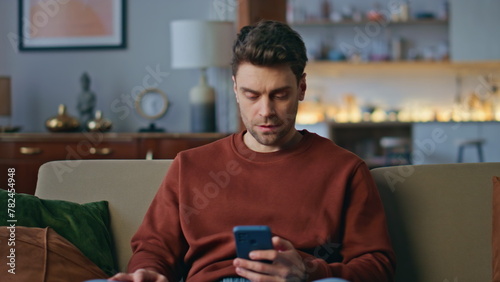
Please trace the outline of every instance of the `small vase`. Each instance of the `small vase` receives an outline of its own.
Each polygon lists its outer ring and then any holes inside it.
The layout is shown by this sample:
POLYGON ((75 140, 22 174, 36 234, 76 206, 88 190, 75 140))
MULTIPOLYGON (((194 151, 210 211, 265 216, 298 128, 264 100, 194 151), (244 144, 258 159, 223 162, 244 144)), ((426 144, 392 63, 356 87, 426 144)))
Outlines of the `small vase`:
POLYGON ((50 118, 45 122, 46 127, 49 131, 54 132, 71 132, 79 130, 80 125, 79 121, 75 118, 71 116, 66 113, 66 107, 64 104, 60 104, 58 110, 58 115, 50 118))
POLYGON ((87 123, 87 130, 93 132, 97 131, 100 132, 105 132, 110 130, 112 126, 112 122, 109 120, 102 117, 102 112, 98 109, 95 114, 95 118, 87 123))

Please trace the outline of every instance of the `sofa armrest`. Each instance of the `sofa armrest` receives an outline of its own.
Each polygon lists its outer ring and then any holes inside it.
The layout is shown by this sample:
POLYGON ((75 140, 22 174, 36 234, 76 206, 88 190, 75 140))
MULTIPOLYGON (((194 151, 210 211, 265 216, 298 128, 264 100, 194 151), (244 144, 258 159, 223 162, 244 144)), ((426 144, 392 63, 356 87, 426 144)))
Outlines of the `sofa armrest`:
POLYGON ((500 163, 468 163, 460 164, 397 166, 372 169, 371 172, 379 189, 388 219, 389 230, 398 261, 396 273, 396 281, 454 281, 456 277, 459 281, 491 281, 492 263, 491 243, 492 223, 492 176, 500 174, 500 163))

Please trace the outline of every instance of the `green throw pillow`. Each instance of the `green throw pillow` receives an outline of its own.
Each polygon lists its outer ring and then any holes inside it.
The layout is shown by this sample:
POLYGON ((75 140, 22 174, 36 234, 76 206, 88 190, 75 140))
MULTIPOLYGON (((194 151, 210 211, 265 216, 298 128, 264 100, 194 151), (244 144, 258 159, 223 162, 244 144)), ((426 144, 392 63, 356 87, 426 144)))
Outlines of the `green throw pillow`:
POLYGON ((12 204, 11 198, 6 190, 0 189, 0 226, 8 226, 13 223, 6 221, 9 219, 16 219, 15 226, 38 227, 43 228, 50 227, 77 247, 86 256, 109 275, 113 275, 116 271, 112 237, 110 229, 110 219, 107 201, 94 202, 83 204, 59 200, 44 200, 32 195, 24 194, 15 194, 15 206, 9 212, 8 207, 8 202, 12 204), (15 214, 14 218, 9 218, 9 214, 15 214))

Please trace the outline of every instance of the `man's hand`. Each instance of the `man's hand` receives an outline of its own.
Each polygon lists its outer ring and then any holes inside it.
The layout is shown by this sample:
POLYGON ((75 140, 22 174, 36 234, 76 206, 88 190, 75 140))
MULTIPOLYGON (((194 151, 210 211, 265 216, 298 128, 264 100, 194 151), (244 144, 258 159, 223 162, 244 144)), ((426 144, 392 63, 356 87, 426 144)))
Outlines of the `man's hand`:
POLYGON ((305 265, 302 259, 292 244, 288 241, 276 236, 272 238, 274 250, 266 250, 252 251, 249 255, 252 260, 247 260, 238 258, 233 261, 237 274, 252 281, 305 281, 306 277, 305 269, 305 265), (259 260, 266 260, 273 262, 269 264, 263 262, 259 262, 259 260))
POLYGON ((165 276, 162 275, 154 271, 150 270, 143 269, 139 269, 132 273, 119 273, 110 278, 109 280, 113 281, 130 282, 168 282, 168 281, 165 276))

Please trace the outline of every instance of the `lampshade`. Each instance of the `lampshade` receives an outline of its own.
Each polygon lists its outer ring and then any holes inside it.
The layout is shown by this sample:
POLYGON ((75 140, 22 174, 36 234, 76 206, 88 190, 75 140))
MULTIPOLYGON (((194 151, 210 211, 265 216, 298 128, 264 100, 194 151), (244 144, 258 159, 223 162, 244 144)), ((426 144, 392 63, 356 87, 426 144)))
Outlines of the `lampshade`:
POLYGON ((231 61, 233 40, 234 40, 234 28, 232 22, 194 20, 178 20, 171 23, 171 42, 172 68, 200 68, 229 66, 231 61))
POLYGON ((10 116, 11 114, 11 91, 10 78, 8 77, 0 77, 0 116, 10 116))

